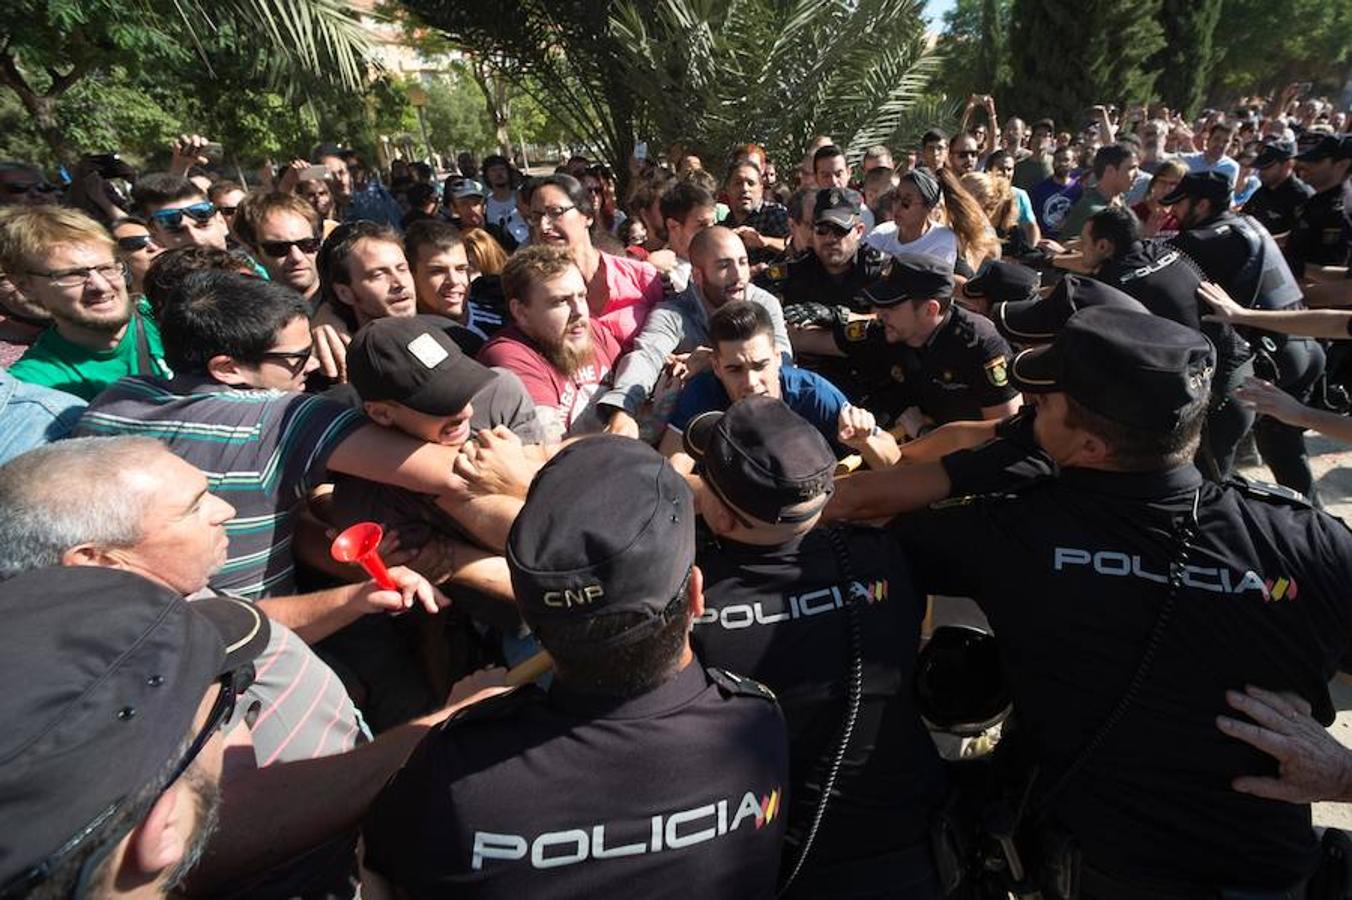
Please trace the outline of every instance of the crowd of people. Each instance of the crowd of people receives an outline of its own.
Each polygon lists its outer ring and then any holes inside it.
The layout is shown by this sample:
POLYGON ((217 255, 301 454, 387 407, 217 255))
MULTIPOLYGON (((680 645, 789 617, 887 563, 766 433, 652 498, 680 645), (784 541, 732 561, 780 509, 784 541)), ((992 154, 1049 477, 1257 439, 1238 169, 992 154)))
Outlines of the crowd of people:
POLYGON ((522 174, 506 156, 460 157, 449 175, 399 160, 383 173, 334 143, 245 183, 222 174, 219 143, 184 134, 165 172, 138 173, 115 155, 87 156, 61 189, 36 165, 0 162, 0 578, 6 735, 0 742, 0 897, 786 897, 1343 898, 1352 839, 1311 828, 1312 800, 1352 801, 1352 754, 1332 739, 1330 685, 1352 650, 1352 533, 1322 509, 1304 440, 1310 428, 1351 441, 1352 141, 1348 112, 1292 89, 1192 120, 1160 107, 1093 107, 1080 129, 999 116, 991 96, 970 97, 957 134, 927 131, 913 149, 871 148, 857 161, 825 134, 779 166, 751 142, 714 161, 679 146, 633 158, 624 174, 577 155, 544 176, 522 174), (376 553, 339 551, 368 522, 380 526, 376 553), (1252 453, 1278 484, 1247 482, 1235 468, 1252 453), (976 600, 977 621, 954 621, 955 597, 976 600))

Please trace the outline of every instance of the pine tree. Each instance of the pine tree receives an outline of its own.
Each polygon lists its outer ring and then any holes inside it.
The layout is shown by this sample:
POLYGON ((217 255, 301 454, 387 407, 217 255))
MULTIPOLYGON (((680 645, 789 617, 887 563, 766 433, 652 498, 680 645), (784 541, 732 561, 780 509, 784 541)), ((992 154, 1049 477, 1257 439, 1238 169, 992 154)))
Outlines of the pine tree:
POLYGON ((1165 45, 1152 60, 1152 66, 1160 71, 1155 89, 1161 101, 1190 118, 1195 115, 1205 97, 1216 60, 1214 37, 1224 0, 1164 0, 1161 19, 1164 29, 1165 45))

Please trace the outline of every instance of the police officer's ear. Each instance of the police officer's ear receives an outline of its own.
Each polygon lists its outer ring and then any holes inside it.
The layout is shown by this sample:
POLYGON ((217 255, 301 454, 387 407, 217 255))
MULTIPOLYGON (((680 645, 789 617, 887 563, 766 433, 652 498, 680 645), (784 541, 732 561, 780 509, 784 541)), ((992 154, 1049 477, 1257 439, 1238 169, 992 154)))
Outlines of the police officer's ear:
POLYGON ((701 569, 697 566, 692 566, 687 589, 688 603, 692 619, 697 618, 703 614, 705 610, 703 590, 703 577, 701 569))
POLYGON ((721 499, 711 493, 708 502, 702 504, 700 511, 708 527, 717 535, 727 535, 732 533, 736 530, 738 523, 736 518, 721 499))

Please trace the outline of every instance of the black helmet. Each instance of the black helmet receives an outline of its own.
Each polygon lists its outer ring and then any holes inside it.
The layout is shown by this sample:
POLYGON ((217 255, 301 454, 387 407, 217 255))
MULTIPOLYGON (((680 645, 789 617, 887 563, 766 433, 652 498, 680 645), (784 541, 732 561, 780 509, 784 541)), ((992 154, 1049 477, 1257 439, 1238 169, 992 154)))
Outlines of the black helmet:
POLYGON ((1003 720, 1010 710, 1011 698, 995 638, 980 628, 962 625, 948 625, 936 628, 918 656, 915 677, 917 705, 922 719, 931 730, 966 736, 978 735, 1003 720))

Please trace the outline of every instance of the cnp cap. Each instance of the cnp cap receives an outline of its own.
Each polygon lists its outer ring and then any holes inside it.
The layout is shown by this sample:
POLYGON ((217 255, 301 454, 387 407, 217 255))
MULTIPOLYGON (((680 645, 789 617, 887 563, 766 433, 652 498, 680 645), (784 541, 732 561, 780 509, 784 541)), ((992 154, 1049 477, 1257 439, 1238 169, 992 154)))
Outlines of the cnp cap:
POLYGON ((855 191, 847 188, 833 188, 818 190, 814 206, 814 224, 826 223, 848 230, 860 221, 862 197, 855 191))
POLYGON ((683 436, 686 451, 703 464, 704 481, 729 505, 759 521, 774 524, 807 521, 824 507, 834 489, 835 456, 822 434, 778 399, 752 395, 733 404, 726 412, 708 412, 689 422, 683 436))
POLYGON ((1212 200, 1214 206, 1222 205, 1228 209, 1232 193, 1232 185, 1228 176, 1218 171, 1191 173, 1184 176, 1173 190, 1159 201, 1167 206, 1185 198, 1212 200))
POLYGON ((387 317, 371 321, 357 332, 348 350, 347 363, 349 381, 364 401, 394 401, 421 413, 434 416, 451 416, 463 410, 477 392, 495 378, 492 371, 466 356, 445 330, 449 322, 441 317, 440 316, 387 317))
POLYGON ((587 642, 586 649, 600 649, 626 644, 649 635, 662 626, 662 614, 681 589, 694 562, 695 548, 693 494, 685 481, 659 453, 642 442, 616 435, 601 435, 576 442, 560 452, 538 472, 508 536, 506 552, 515 598, 528 625, 588 620, 621 613, 640 613, 635 625, 604 641, 587 642))
POLYGON ((1304 150, 1295 158, 1299 160, 1312 162, 1330 158, 1337 160, 1352 158, 1352 136, 1330 135, 1324 135, 1317 141, 1304 150))
POLYGON ((974 278, 966 282, 962 290, 965 296, 986 298, 992 303, 1035 299, 1040 282, 1040 273, 1026 266, 1000 260, 989 262, 974 278))
POLYGON ((1143 312, 1147 309, 1138 301, 1116 288, 1086 276, 1066 274, 1046 298, 1006 302, 995 307, 991 313, 992 320, 1003 336, 1018 344, 1037 344, 1051 342, 1071 317, 1080 310, 1098 306, 1114 306, 1143 312))
POLYGON ((922 254, 904 254, 892 258, 888 271, 881 280, 865 288, 862 293, 871 305, 877 307, 889 307, 908 300, 948 299, 952 296, 954 288, 953 269, 946 261, 934 256, 922 254))
POLYGON ((1065 392, 1089 410, 1111 420, 1159 434, 1179 426, 1182 411, 1208 395, 1216 356, 1211 343, 1198 331, 1151 313, 1113 307, 1094 307, 1074 314, 1051 345, 1021 351, 1015 358, 1009 372, 1013 386, 1027 393, 1065 392))
POLYGON ((1253 162, 1254 168, 1261 169, 1290 160, 1297 154, 1294 142, 1282 139, 1278 139, 1264 143, 1253 162))
POLYGON ((268 643, 269 621, 251 604, 225 597, 188 602, 179 594, 130 572, 102 567, 50 567, 21 574, 0 584, 0 614, 5 624, 5 652, 0 655, 0 720, 6 724, 0 732, 0 891, 54 854, 113 807, 162 777, 182 749, 209 687, 222 676, 245 668, 268 643))

